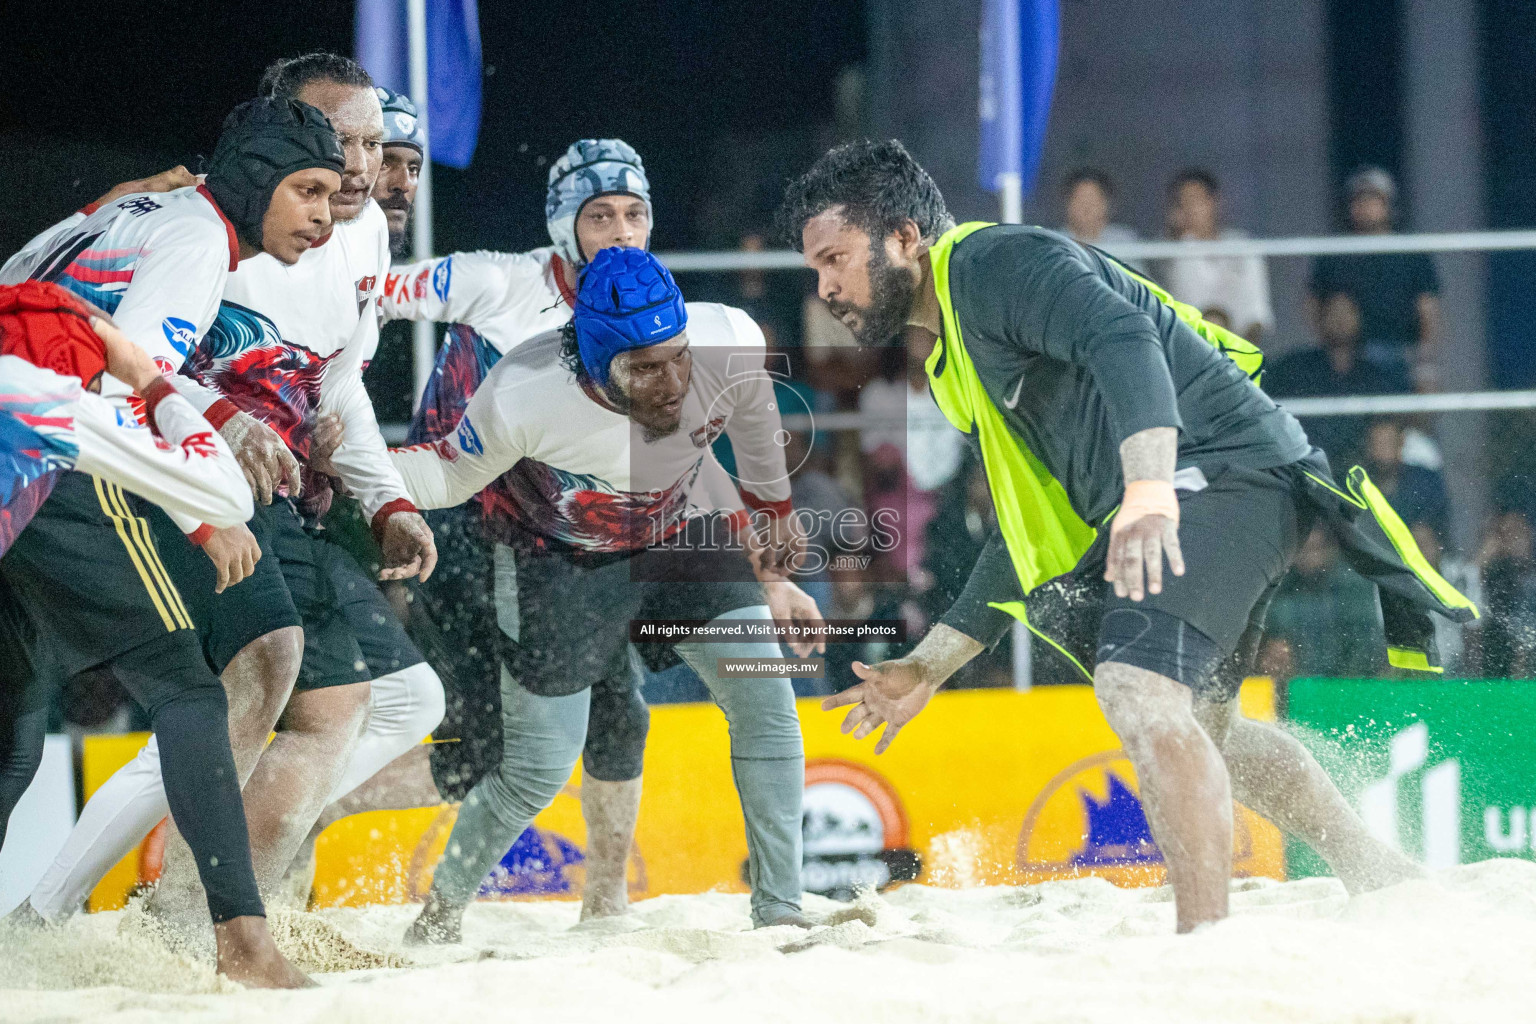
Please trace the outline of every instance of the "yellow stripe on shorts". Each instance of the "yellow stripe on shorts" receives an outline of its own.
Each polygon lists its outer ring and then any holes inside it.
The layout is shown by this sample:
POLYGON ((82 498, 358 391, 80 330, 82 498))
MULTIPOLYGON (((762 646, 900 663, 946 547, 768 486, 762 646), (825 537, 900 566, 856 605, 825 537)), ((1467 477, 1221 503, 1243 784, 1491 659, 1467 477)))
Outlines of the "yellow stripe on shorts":
POLYGON ((134 534, 139 540, 143 552, 169 604, 184 628, 193 628, 192 620, 177 589, 160 557, 152 536, 148 522, 142 517, 132 515, 132 507, 120 485, 108 484, 109 491, 128 520, 134 534))
POLYGON ((167 630, 173 632, 180 628, 190 628, 190 621, 183 622, 181 616, 184 612, 168 604, 149 566, 136 536, 131 532, 130 521, 135 518, 116 507, 108 485, 98 477, 92 476, 93 483, 102 510, 112 522, 167 630))

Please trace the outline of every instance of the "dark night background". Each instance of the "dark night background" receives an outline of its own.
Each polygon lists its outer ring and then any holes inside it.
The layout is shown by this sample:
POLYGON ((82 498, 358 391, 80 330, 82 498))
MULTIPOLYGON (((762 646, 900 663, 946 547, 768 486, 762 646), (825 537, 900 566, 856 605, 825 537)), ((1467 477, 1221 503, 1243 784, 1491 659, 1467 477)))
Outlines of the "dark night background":
MULTIPOLYGON (((728 0, 639 4, 604 0, 574 4, 483 2, 480 13, 486 75, 480 145, 469 171, 436 168, 438 249, 547 245, 541 206, 548 163, 577 137, 618 135, 642 152, 656 187, 657 244, 668 249, 714 242, 696 224, 720 168, 732 160, 728 138, 740 131, 796 135, 830 120, 838 72, 863 60, 865 29, 859 0, 776 0, 770 18, 762 4, 728 0)), ((263 67, 273 58, 321 48, 353 52, 353 5, 341 2, 46 4, 7 1, 0 16, 0 163, 12 192, 0 229, 0 251, 11 252, 35 232, 119 181, 210 151, 225 113, 252 93, 263 67)), ((752 197, 749 219, 765 220, 774 196, 752 197)), ((787 175, 810 149, 803 145, 783 156, 787 175)))

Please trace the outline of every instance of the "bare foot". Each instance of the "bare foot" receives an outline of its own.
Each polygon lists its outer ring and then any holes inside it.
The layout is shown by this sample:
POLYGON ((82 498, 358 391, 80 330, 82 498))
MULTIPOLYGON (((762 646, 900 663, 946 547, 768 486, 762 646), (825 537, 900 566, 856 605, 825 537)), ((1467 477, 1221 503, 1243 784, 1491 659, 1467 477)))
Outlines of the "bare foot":
POLYGON ((219 973, 247 987, 258 988, 285 988, 290 989, 316 987, 316 983, 290 963, 276 947, 264 917, 244 916, 214 925, 217 948, 217 969, 219 973))
POLYGON ((430 893, 421 913, 403 937, 403 943, 409 946, 458 944, 462 941, 462 924, 463 908, 450 907, 437 899, 434 893, 430 893))
POLYGON ((1339 866, 1335 871, 1351 896, 1380 889, 1406 881, 1428 877, 1426 871, 1419 865, 1401 853, 1377 842, 1372 850, 1366 851, 1354 864, 1339 866))
POLYGON ((589 881, 583 892, 580 921, 620 916, 629 912, 626 881, 620 878, 617 885, 604 885, 592 886, 589 881))

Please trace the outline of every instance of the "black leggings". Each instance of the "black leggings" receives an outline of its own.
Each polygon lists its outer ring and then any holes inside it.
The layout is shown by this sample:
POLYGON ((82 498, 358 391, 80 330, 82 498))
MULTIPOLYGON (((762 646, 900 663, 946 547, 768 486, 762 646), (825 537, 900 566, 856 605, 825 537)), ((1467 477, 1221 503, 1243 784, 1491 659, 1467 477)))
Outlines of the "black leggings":
POLYGON ((256 887, 245 815, 227 729, 228 703, 221 683, 205 662, 194 630, 171 631, 113 659, 106 667, 149 716, 160 749, 162 778, 172 816, 195 857, 214 923, 242 916, 264 916, 264 908, 256 887))

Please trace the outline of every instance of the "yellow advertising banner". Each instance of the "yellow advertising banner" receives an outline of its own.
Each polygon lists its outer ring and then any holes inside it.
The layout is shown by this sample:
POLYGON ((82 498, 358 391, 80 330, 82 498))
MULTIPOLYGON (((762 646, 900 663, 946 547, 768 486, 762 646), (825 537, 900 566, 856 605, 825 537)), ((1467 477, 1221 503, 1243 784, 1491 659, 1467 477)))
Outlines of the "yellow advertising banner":
MULTIPOLYGON (((1161 884, 1165 872, 1138 799, 1136 778, 1086 685, 1025 690, 979 690, 942 693, 883 756, 872 755, 873 740, 855 742, 838 731, 843 712, 824 713, 813 699, 798 703, 807 752, 805 819, 805 887, 811 891, 835 894, 909 878, 940 886, 1015 884, 1094 873, 1124 885, 1161 884)), ((745 834, 731 773, 725 718, 713 705, 666 705, 653 708, 642 804, 630 870, 632 897, 717 890, 744 891, 745 834)), ((445 806, 404 812, 377 812, 345 818, 322 833, 317 850, 316 902, 325 907, 420 900, 452 828, 457 808, 445 806)), ((581 892, 584 839, 578 767, 566 789, 509 852, 482 889, 482 898, 573 897, 581 892)), ((1240 807, 1234 837, 1234 873, 1283 878, 1283 843, 1276 828, 1240 807)), ((137 749, 127 738, 87 739, 85 780, 88 791, 137 749)), ((118 906, 139 876, 137 854, 114 871, 92 897, 92 910, 118 906)), ((1274 720, 1273 686, 1258 678, 1244 685, 1242 707, 1253 718, 1274 720)))

